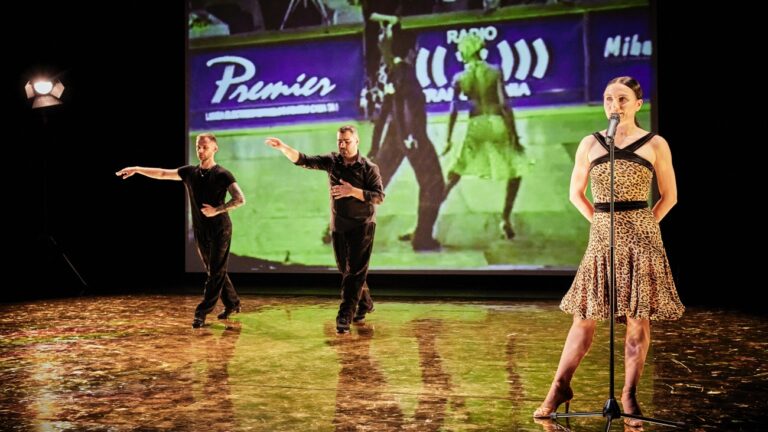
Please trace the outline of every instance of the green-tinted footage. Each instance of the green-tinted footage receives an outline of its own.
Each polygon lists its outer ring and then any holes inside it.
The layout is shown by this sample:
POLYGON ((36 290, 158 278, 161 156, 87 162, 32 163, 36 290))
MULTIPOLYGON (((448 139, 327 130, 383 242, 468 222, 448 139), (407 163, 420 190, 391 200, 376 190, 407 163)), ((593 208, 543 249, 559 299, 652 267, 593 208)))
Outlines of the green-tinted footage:
MULTIPOLYGON (((594 131, 604 129, 606 123, 601 105, 515 111, 516 125, 527 156, 532 162, 524 176, 513 210, 512 222, 517 235, 511 240, 504 239, 500 225, 506 182, 464 177, 442 205, 433 235, 442 245, 440 252, 415 252, 409 243, 397 238, 414 229, 418 207, 418 184, 406 157, 387 188, 385 201, 378 209, 376 238, 371 263, 372 270, 569 270, 577 267, 586 246, 589 224, 569 202, 568 191, 574 153, 581 138, 594 131)), ((320 154, 336 150, 335 133, 341 122, 217 132, 220 150, 215 160, 234 174, 247 199, 247 205, 230 213, 234 226, 231 271, 296 270, 336 269, 331 246, 323 241, 329 221, 329 188, 326 173, 294 167, 280 154, 264 145, 265 137, 276 136, 306 154, 320 154)), ((433 116, 429 118, 428 132, 439 154, 446 146, 447 116, 433 116)), ((370 146, 373 125, 368 122, 353 123, 359 127, 361 142, 360 151, 365 156, 370 146)), ((454 133, 453 143, 460 143, 466 132, 467 114, 461 113, 454 133)), ((440 160, 444 175, 456 153, 455 148, 440 160)), ((638 116, 642 125, 649 126, 649 103, 638 116)), ((190 163, 194 163, 194 137, 198 130, 190 133, 190 163)))

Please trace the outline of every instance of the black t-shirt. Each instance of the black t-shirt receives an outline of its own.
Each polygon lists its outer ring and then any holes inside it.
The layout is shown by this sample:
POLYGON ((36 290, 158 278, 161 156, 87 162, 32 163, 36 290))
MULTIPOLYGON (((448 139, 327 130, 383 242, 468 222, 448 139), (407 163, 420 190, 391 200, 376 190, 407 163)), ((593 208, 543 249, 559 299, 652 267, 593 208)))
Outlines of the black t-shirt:
POLYGON ((201 169, 199 165, 187 165, 177 169, 178 173, 187 189, 192 211, 193 226, 197 229, 215 224, 231 222, 227 211, 210 218, 203 215, 201 209, 204 203, 216 207, 224 204, 228 187, 236 181, 233 174, 218 164, 209 169, 201 169))
POLYGON ((356 198, 348 197, 337 199, 331 198, 331 227, 333 231, 344 232, 367 223, 375 223, 375 205, 382 202, 385 195, 383 190, 382 181, 378 166, 358 154, 357 160, 352 165, 345 165, 343 157, 339 154, 335 152, 326 155, 308 156, 300 152, 296 165, 310 169, 325 170, 328 174, 330 186, 339 185, 342 179, 349 183, 354 187, 362 189, 365 201, 360 201, 356 198))

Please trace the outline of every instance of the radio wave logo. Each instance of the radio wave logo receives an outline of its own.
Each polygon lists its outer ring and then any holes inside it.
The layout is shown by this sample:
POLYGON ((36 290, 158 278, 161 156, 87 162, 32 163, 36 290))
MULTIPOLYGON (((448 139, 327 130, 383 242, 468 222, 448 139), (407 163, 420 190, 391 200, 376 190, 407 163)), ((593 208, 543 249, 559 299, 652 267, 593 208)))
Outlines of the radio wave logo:
MULTIPOLYGON (((549 63, 550 57, 548 48, 541 38, 537 38, 533 42, 529 43, 523 39, 516 41, 512 47, 505 39, 496 44, 501 61, 500 66, 504 77, 504 81, 508 81, 513 75, 516 80, 522 81, 532 77, 540 79, 545 76, 549 63)), ((445 59, 448 51, 444 46, 438 45, 431 54, 426 48, 420 48, 416 61, 416 68, 417 78, 423 89, 433 84, 437 87, 445 87, 449 82, 445 72, 445 59)))

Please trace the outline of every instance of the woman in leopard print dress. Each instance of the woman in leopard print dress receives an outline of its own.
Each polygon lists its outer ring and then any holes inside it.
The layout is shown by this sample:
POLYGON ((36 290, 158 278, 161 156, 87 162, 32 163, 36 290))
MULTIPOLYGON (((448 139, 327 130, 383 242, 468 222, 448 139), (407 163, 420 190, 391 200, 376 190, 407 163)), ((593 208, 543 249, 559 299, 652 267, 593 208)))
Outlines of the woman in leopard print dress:
MULTIPOLYGON (((604 109, 607 116, 618 112, 620 118, 615 137, 615 259, 617 319, 627 325, 625 343, 625 381, 621 398, 624 412, 642 415, 635 396, 650 343, 650 320, 675 320, 682 315, 684 308, 678 297, 662 242, 658 223, 676 203, 676 184, 668 143, 661 137, 641 129, 635 117, 643 102, 640 84, 632 77, 618 77, 609 82, 604 92, 604 109), (646 204, 655 172, 661 197, 651 209, 646 204)), ((597 321, 610 318, 609 281, 609 224, 610 174, 608 148, 604 131, 584 137, 577 150, 570 188, 570 199, 584 217, 591 221, 589 243, 572 285, 560 304, 561 310, 574 315, 554 380, 544 402, 534 413, 534 417, 545 418, 574 396, 569 383, 592 343, 597 321), (591 182, 594 205, 585 197, 588 178, 591 182)), ((641 421, 625 418, 625 424, 639 426, 641 421)))

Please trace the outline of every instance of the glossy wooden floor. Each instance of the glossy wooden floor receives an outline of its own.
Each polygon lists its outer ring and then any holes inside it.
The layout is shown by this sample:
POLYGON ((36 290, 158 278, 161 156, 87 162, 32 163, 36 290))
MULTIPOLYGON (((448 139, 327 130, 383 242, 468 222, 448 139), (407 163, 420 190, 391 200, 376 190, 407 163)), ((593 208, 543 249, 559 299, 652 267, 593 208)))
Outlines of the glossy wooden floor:
MULTIPOLYGON (((562 430, 566 423, 534 422, 530 414, 544 398, 558 361, 571 318, 558 310, 556 302, 451 302, 378 301, 366 325, 341 336, 335 334, 334 320, 337 300, 320 298, 243 297, 243 313, 224 323, 209 315, 209 325, 201 329, 190 328, 197 296, 124 296, 83 298, 0 305, 0 430, 23 431, 516 431, 562 430)), ((708 309, 689 308, 682 321, 653 325, 653 341, 639 395, 645 416, 685 422, 687 430, 766 430, 768 404, 768 321, 765 317, 708 309)), ((599 327, 595 345, 575 377, 572 411, 600 411, 608 396, 608 325, 599 327)), ((573 431, 603 431, 605 420, 597 419, 572 419, 568 424, 573 431)), ((617 338, 617 392, 623 380, 622 342, 617 338)), ((645 425, 644 431, 673 430, 662 426, 645 425)), ((625 429, 617 421, 612 430, 625 429)), ((617 335, 623 335, 623 326, 617 326, 617 335)))

